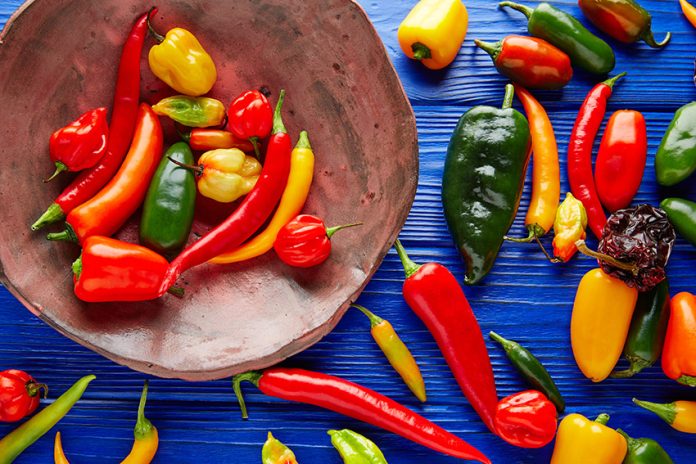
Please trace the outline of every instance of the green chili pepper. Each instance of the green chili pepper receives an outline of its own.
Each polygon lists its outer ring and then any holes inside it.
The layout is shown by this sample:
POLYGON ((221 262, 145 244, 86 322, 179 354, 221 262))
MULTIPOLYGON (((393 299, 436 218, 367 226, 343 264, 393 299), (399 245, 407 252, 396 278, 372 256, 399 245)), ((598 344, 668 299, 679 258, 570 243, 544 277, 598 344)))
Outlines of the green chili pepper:
POLYGON ((655 168, 658 182, 664 186, 672 186, 688 178, 696 169, 696 101, 680 107, 676 112, 673 119, 668 128, 657 151, 655 159, 655 168))
POLYGON ((88 375, 79 380, 62 395, 51 404, 0 440, 0 464, 10 464, 27 448, 45 434, 61 419, 66 415, 83 394, 90 382, 97 378, 93 375, 88 375))
POLYGON ((222 124, 225 118, 226 114, 223 103, 215 99, 204 97, 193 97, 182 95, 173 96, 165 98, 152 107, 153 111, 160 116, 167 116, 173 120, 185 126, 192 127, 205 127, 218 126, 222 124))
POLYGON ((553 380, 548 372, 538 359, 534 355, 521 345, 514 341, 506 339, 492 331, 488 334, 492 339, 501 344, 511 362, 529 383, 544 393, 553 403, 560 414, 565 410, 565 402, 553 380))
POLYGON ((194 173, 169 161, 169 157, 188 166, 194 163, 194 158, 191 150, 185 142, 179 142, 172 145, 167 151, 159 165, 150 184, 144 203, 139 233, 140 243, 162 254, 172 254, 179 250, 186 244, 193 221, 196 196, 196 185, 194 173))
POLYGON ((388 464, 382 452, 376 444, 362 435, 347 429, 342 430, 329 430, 328 433, 331 437, 331 442, 343 459, 345 464, 388 464))
POLYGON ((620 429, 615 430, 626 439, 628 446, 628 450, 622 464, 673 464, 673 461, 659 443, 652 439, 646 438, 640 438, 636 439, 632 438, 620 429))
POLYGON ((612 373, 611 378, 625 378, 633 376, 645 368, 653 365, 660 356, 666 333, 669 316, 670 299, 669 294, 669 285, 667 279, 663 281, 650 291, 639 294, 624 348, 624 354, 630 364, 629 369, 612 373))
POLYGON ((285 445, 274 437, 269 430, 267 440, 262 449, 262 464, 298 464, 294 453, 285 445))
POLYGON ((499 4, 500 7, 509 7, 521 12, 529 19, 528 30, 531 35, 548 41, 568 54, 573 64, 582 68, 591 73, 598 74, 607 74, 615 67, 615 56, 611 47, 604 41, 587 30, 579 21, 569 14, 547 3, 541 3, 535 9, 516 3, 505 1, 499 4))
POLYGON ((645 41, 650 47, 657 48, 664 47, 670 40, 672 34, 668 32, 661 42, 656 42, 651 29, 652 23, 651 14, 634 0, 579 0, 578 3, 585 16, 600 30, 617 40, 624 43, 633 43, 639 40, 645 41))
POLYGON ((526 168, 530 158, 531 140, 528 122, 522 114, 511 108, 514 89, 512 85, 508 84, 502 109, 486 106, 473 107, 461 117, 449 143, 442 184, 442 199, 446 220, 455 243, 467 266, 465 284, 474 285, 487 274, 493 265, 503 241, 504 236, 512 224, 518 208, 525 177, 526 168))
POLYGON ((676 198, 666 198, 661 202, 660 206, 666 213, 670 221, 680 235, 692 244, 696 245, 696 203, 687 200, 676 198))

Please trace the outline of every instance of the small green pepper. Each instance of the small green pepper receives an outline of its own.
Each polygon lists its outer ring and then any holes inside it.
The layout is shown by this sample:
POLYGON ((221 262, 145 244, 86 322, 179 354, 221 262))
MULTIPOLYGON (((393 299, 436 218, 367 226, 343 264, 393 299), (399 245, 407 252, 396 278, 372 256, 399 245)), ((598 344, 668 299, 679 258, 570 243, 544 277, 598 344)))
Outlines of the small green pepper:
POLYGON ((636 439, 632 438, 620 429, 615 430, 626 439, 628 446, 628 450, 622 464, 673 464, 673 461, 659 443, 654 440, 647 438, 640 438, 636 439))
POLYGON ((194 164, 194 158, 191 150, 185 142, 179 142, 172 145, 167 151, 156 171, 151 182, 144 202, 139 234, 141 244, 158 252, 167 255, 173 254, 179 250, 186 244, 193 221, 196 195, 196 185, 194 173, 171 162, 169 157, 185 164, 194 164))
POLYGON ((193 97, 182 95, 178 95, 170 97, 164 98, 152 107, 153 111, 160 116, 167 116, 173 120, 187 127, 197 127, 201 128, 221 125, 225 119, 226 113, 223 103, 216 99, 205 97, 193 97))
POLYGON ((501 344, 511 362, 530 384, 542 391, 553 403, 560 414, 565 410, 565 402, 553 380, 548 372, 538 359, 529 351, 518 343, 514 341, 506 339, 492 331, 488 334, 492 339, 501 344))
POLYGON ((540 3, 535 9, 516 3, 505 1, 499 4, 500 7, 509 7, 521 12, 529 19, 528 30, 532 36, 543 39, 567 53, 573 64, 582 68, 591 73, 598 74, 607 74, 615 67, 615 56, 611 47, 604 41, 587 30, 579 21, 569 14, 547 3, 540 3))
POLYGON ((661 202, 660 206, 666 213, 670 221, 680 235, 695 246, 696 244, 696 203, 687 200, 676 198, 666 198, 661 202))
POLYGON ((345 464, 388 464, 382 452, 376 444, 362 435, 347 429, 342 430, 329 430, 328 433, 331 437, 331 442, 343 459, 345 464))
POLYGON ((270 431, 268 433, 267 440, 262 449, 262 464, 298 464, 294 453, 285 445, 274 437, 270 431))
POLYGON ((673 119, 668 128, 657 151, 655 159, 655 167, 658 183, 664 186, 672 186, 688 178, 696 169, 696 101, 680 107, 676 112, 673 119))

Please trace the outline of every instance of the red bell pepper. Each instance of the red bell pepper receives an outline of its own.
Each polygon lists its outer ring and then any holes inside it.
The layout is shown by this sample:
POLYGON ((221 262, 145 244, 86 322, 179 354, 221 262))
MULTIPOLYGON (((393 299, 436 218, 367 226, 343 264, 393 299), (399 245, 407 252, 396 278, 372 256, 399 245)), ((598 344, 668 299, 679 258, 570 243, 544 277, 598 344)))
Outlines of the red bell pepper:
POLYGON ((522 448, 540 448, 551 442, 556 434, 557 422, 557 409, 543 393, 535 390, 527 390, 509 396, 500 401, 496 414, 496 422, 498 435, 509 443, 522 448))
POLYGON ((362 223, 349 224, 327 228, 320 218, 310 215, 299 215, 283 227, 278 233, 273 246, 279 258, 285 263, 291 266, 305 268, 314 266, 322 263, 329 257, 331 250, 331 238, 338 230, 359 225, 362 223))
POLYGON ((595 181, 598 195, 601 202, 611 213, 629 206, 640 186, 647 158, 647 135, 645 119, 640 112, 629 110, 621 110, 615 112, 609 120, 602 139, 595 165, 595 181))
POLYGON ((40 401, 40 393, 43 388, 44 393, 44 397, 48 390, 47 385, 38 383, 26 372, 12 369, 0 372, 0 422, 16 422, 30 415, 38 408, 40 401))
POLYGON ((273 125, 273 111, 266 97, 259 90, 250 90, 243 93, 232 102, 228 111, 229 123, 229 127, 234 136, 244 140, 248 140, 252 143, 257 159, 260 155, 258 145, 259 139, 267 137, 270 133, 273 125))
POLYGON ((84 113, 78 119, 53 133, 49 143, 49 154, 56 167, 55 171, 45 182, 50 181, 63 171, 74 172, 90 168, 96 164, 106 152, 108 131, 108 125, 106 119, 107 108, 102 107, 84 113))
POLYGON ((696 296, 685 291, 674 296, 671 301, 671 312, 664 344, 662 356, 662 368, 666 376, 688 386, 696 386, 696 296))

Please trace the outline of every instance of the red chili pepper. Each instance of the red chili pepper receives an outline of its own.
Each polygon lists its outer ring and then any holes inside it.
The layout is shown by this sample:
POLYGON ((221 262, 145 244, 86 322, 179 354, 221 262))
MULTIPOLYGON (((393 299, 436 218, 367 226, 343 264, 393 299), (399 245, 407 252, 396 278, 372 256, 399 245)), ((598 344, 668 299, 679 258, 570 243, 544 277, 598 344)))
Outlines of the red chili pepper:
POLYGON ((462 289, 457 280, 447 268, 437 263, 430 262, 423 265, 418 265, 409 259, 401 243, 397 240, 395 246, 404 267, 406 278, 403 287, 403 294, 406 302, 427 327, 435 339, 462 391, 488 428, 495 433, 496 429, 495 418, 498 400, 493 372, 485 342, 479 325, 462 289))
POLYGON ((259 152, 258 145, 259 139, 267 137, 271 131, 273 124, 273 111, 267 99, 260 91, 254 90, 250 90, 243 93, 232 102, 228 111, 229 123, 229 127, 232 133, 237 137, 244 140, 248 140, 252 143, 257 159, 259 156, 259 152))
POLYGON ((151 180, 160 162, 163 145, 163 133, 158 117, 147 104, 142 103, 136 119, 137 125, 131 148, 120 169, 110 182, 93 198, 71 211, 66 220, 66 230, 58 233, 51 233, 46 236, 50 240, 68 240, 82 243, 87 236, 96 235, 109 236, 116 232, 143 202, 151 180))
POLYGON ((241 381, 248 381, 254 384, 266 395, 287 400, 309 404, 333 411, 384 429, 436 451, 458 458, 473 460, 483 463, 490 463, 489 459, 478 450, 459 438, 391 399, 362 386, 337 377, 300 369, 274 368, 259 372, 251 372, 235 376, 233 382, 244 418, 248 418, 240 387, 241 381))
POLYGON ((305 268, 321 264, 329 257, 331 250, 331 238, 335 232, 345 228, 361 225, 361 223, 349 224, 327 228, 322 220, 314 215, 299 215, 283 227, 278 233, 273 246, 279 258, 285 263, 291 266, 305 268))
POLYGON ((148 14, 144 14, 135 23, 124 45, 119 65, 107 145, 107 151, 98 164, 80 174, 63 191, 42 215, 32 226, 32 230, 37 230, 48 224, 62 220, 75 208, 91 198, 101 190, 111 179, 118 170, 127 152, 134 134, 140 94, 140 63, 143 44, 148 32, 147 23, 148 14))
POLYGON ((285 92, 281 91, 274 115, 273 133, 268 143, 265 163, 259 178, 255 185, 236 210, 224 221, 193 244, 183 250, 172 262, 160 292, 161 296, 173 285, 181 273, 194 266, 204 263, 228 250, 240 245, 262 226, 277 204, 286 186, 289 173, 292 148, 291 141, 282 120, 281 113, 285 92))
POLYGON ((540 448, 551 442, 556 434, 557 422, 557 411, 555 407, 543 393, 535 390, 527 390, 508 396, 499 402, 496 414, 496 420, 498 435, 510 444, 524 448, 540 448))
POLYGON ((38 383, 26 372, 12 369, 0 372, 0 422, 16 422, 30 415, 38 408, 40 400, 40 391, 44 389, 44 397, 48 390, 47 385, 38 383))
POLYGON ((589 226, 597 238, 601 238, 603 229, 607 219, 596 190, 592 169, 592 156, 593 144, 605 114, 607 102, 612 93, 613 84, 627 73, 622 73, 597 85, 587 95, 583 104, 580 109, 571 135, 568 152, 568 178, 573 195, 583 203, 587 213, 589 226))
POLYGON ((166 259, 155 252, 145 247, 102 236, 91 236, 84 241, 81 256, 73 263, 74 283, 74 292, 80 300, 88 302, 141 301, 158 298, 161 285, 169 265, 166 259))
POLYGON ((199 128, 194 128, 186 138, 192 150, 203 151, 207 151, 215 149, 223 149, 236 148, 246 152, 254 151, 252 144, 248 141, 235 138, 231 132, 219 129, 199 128))
POLYGON ((601 143, 595 165, 595 179, 598 196, 604 206, 611 212, 628 207, 640 187, 647 158, 647 136, 645 119, 640 112, 629 110, 621 110, 615 112, 611 117, 606 127, 601 143))
POLYGON ((48 182, 64 171, 74 172, 90 168, 98 162, 106 151, 108 131, 108 125, 106 119, 106 108, 102 107, 84 113, 78 119, 53 133, 49 143, 49 152, 51 160, 55 163, 56 171, 44 182, 48 182))

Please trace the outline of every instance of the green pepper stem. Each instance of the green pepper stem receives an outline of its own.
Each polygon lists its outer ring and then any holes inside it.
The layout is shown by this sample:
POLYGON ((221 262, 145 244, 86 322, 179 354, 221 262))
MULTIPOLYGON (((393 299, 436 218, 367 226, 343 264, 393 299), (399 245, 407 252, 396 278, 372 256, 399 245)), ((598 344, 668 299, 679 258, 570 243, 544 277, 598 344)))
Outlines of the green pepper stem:
POLYGON ((183 298, 185 294, 185 289, 181 287, 175 286, 171 286, 166 292, 178 298, 183 298))
POLYGON ((409 257, 406 251, 399 240, 397 239, 394 245, 404 268, 406 278, 409 278, 418 271, 421 266, 412 261, 409 257))
POLYGON ((602 82, 602 84, 607 86, 611 88, 613 88, 614 84, 622 78, 627 75, 627 72, 623 72, 619 74, 602 82))
POLYGON ((631 272, 635 277, 639 272, 639 268, 635 264, 622 262, 608 255, 596 252, 588 248, 584 240, 579 240, 575 242, 575 244, 579 251, 584 254, 611 265, 619 269, 631 272))
POLYGON ((149 382, 145 380, 139 404, 136 423, 134 430, 134 436, 136 440, 140 440, 144 439, 152 433, 154 428, 153 424, 146 418, 144 413, 147 400, 147 397, 149 382))
POLYGON ((50 241, 68 241, 77 243, 78 241, 77 237, 73 229, 69 223, 65 223, 66 229, 60 232, 52 233, 47 234, 46 238, 50 241))
POLYGON ((308 133, 306 130, 304 130, 300 132, 300 133, 298 141, 295 147, 297 149, 307 149, 311 150, 312 148, 309 140, 308 133))
POLYGON ((30 397, 34 397, 41 393, 43 389, 43 394, 42 396, 45 400, 48 396, 49 388, 46 384, 42 383, 38 383, 31 381, 27 382, 25 386, 28 394, 30 397))
POLYGON ((354 223, 336 226, 327 228, 326 230, 326 234, 329 239, 337 232, 340 230, 347 228, 364 225, 363 224, 362 222, 356 222, 358 223, 354 223))
POLYGON ((696 377, 684 375, 683 375, 677 379, 677 382, 683 385, 691 387, 696 387, 696 377))
POLYGON ((259 140, 257 136, 253 136, 248 139, 251 144, 252 144, 254 151, 255 156, 257 160, 261 160, 260 159, 259 140))
POLYGON ((46 225, 63 220, 66 216, 65 214, 59 205, 53 202, 48 208, 31 227, 32 230, 35 231, 40 229, 46 225))
POLYGON ((412 57, 416 60, 420 61, 424 59, 431 59, 432 55, 430 48, 420 42, 416 42, 411 46, 414 56, 412 57))
POLYGON ((504 1, 498 4, 499 8, 509 7, 513 9, 523 13, 528 19, 534 11, 532 8, 520 4, 507 1, 504 1))
POLYGON ((367 316, 369 320, 372 328, 384 322, 384 319, 380 317, 373 313, 363 306, 356 304, 351 304, 351 307, 357 309, 367 316))
POLYGON ((497 342, 503 347, 506 352, 513 348, 514 348, 515 345, 519 345, 516 342, 506 339, 495 332, 490 330, 489 334, 490 338, 497 342))
POLYGON ((639 441, 631 437, 621 429, 616 429, 616 432, 623 436, 627 443, 629 449, 633 449, 639 441))
POLYGON ((665 46, 670 42, 672 33, 668 32, 665 37, 661 42, 656 42, 653 33, 651 29, 649 29, 641 35, 640 39, 644 40, 650 47, 655 48, 661 48, 665 46))
POLYGON ((598 416, 594 422, 604 425, 606 425, 610 418, 609 414, 603 413, 599 415, 598 416))
POLYGON ((493 43, 482 41, 478 39, 473 40, 477 46, 487 52, 492 58, 495 61, 500 52, 501 46, 501 42, 493 43))
POLYGON ((157 9, 157 7, 152 7, 148 12, 146 21, 147 21, 148 30, 158 43, 164 42, 165 38, 165 37, 157 32, 153 27, 151 23, 151 17, 153 14, 157 9))
POLYGON ((610 378, 629 378, 640 372, 644 369, 651 366, 652 364, 651 362, 644 359, 632 356, 629 359, 630 364, 629 368, 621 371, 616 371, 610 374, 610 378))
POLYGON ((232 380, 233 385, 233 389, 239 403, 242 414, 242 419, 248 419, 248 415, 246 406, 243 395, 241 389, 241 382, 247 381, 253 384, 258 388, 260 380, 263 374, 258 371, 251 371, 246 373, 235 375, 232 380))
POLYGON ((82 270, 82 256, 80 253, 80 255, 72 264, 72 271, 76 280, 79 280, 82 270))
POLYGON ((288 133, 283 122, 282 117, 281 110, 284 102, 285 94, 285 90, 281 89, 277 103, 274 111, 273 122, 272 134, 283 133, 288 133))
POLYGON ((47 183, 54 179, 59 174, 64 171, 69 171, 68 166, 63 163, 59 161, 56 161, 55 164, 56 168, 53 174, 42 182, 47 183))
POLYGON ((186 164, 174 159, 170 156, 166 156, 170 161, 180 167, 191 171, 198 177, 202 176, 204 172, 204 166, 200 165, 192 165, 186 164))
POLYGON ((670 425, 674 422, 676 418, 676 414, 675 407, 674 403, 662 404, 654 403, 645 401, 641 401, 635 398, 632 398, 633 403, 645 409, 654 413, 670 425))
POLYGON ((514 97, 514 86, 511 84, 507 84, 505 88, 505 93, 503 102, 502 107, 503 109, 507 109, 512 107, 512 105, 514 97))

